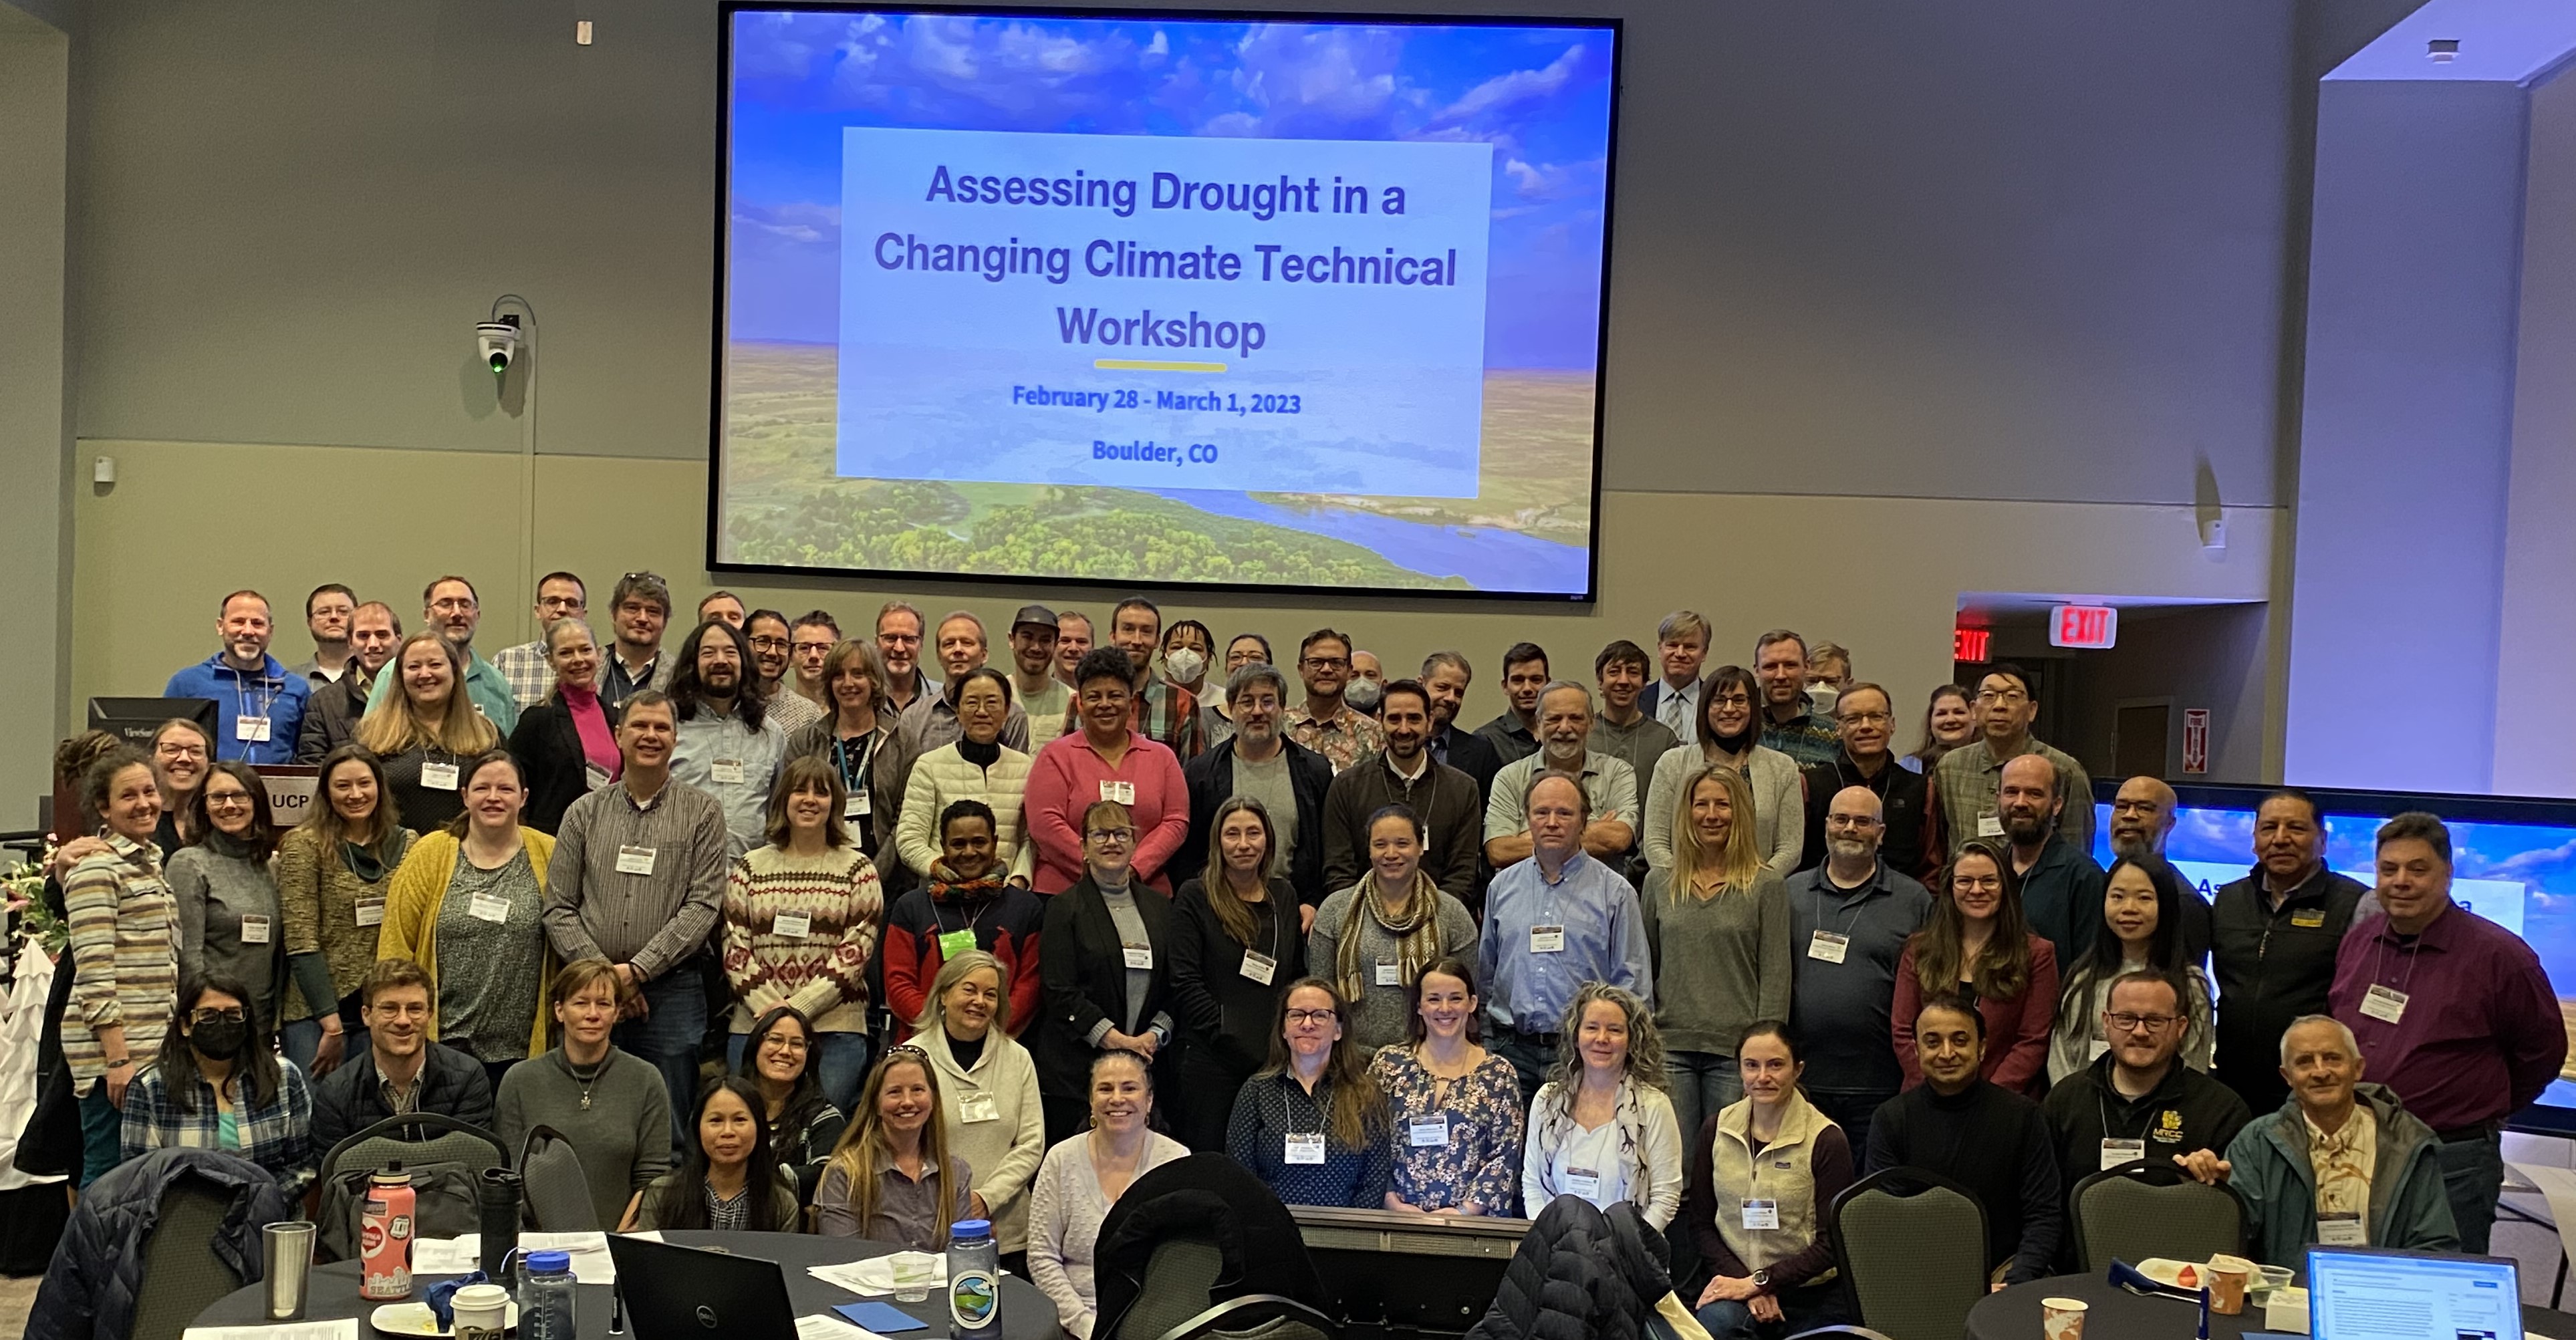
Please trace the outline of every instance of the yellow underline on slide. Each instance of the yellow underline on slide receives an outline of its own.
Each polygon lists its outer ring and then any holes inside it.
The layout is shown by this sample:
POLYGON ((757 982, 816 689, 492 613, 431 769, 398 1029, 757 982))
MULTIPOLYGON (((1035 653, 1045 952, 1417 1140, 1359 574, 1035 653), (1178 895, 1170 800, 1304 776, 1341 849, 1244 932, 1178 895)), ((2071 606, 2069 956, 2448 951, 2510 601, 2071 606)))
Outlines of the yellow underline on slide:
POLYGON ((1137 360, 1103 358, 1095 360, 1094 367, 1101 370, 1183 372, 1197 373, 1222 373, 1227 371, 1227 365, 1219 362, 1137 360))

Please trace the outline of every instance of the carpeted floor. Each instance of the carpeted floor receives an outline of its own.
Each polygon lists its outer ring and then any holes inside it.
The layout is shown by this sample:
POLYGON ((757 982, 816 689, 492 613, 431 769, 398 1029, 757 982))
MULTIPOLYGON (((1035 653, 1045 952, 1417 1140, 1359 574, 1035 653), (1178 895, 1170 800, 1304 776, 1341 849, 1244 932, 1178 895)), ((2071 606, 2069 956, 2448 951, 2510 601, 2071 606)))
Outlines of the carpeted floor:
POLYGON ((19 1340, 41 1277, 20 1279, 0 1277, 0 1340, 19 1340))

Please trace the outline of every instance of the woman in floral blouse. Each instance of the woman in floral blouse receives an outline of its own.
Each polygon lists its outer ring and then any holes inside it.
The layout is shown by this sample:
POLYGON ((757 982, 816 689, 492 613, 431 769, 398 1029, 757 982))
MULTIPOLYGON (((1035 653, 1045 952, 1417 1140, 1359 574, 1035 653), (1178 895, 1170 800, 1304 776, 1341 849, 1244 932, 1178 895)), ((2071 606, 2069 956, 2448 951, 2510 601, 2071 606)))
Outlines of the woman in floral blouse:
POLYGON ((1509 1061, 1482 1048, 1476 1037, 1479 1006, 1469 965, 1449 956, 1422 970, 1411 988, 1410 1042, 1381 1048, 1372 1062, 1372 1073, 1387 1096, 1392 1115, 1394 1181, 1385 1198, 1385 1208, 1435 1214, 1515 1215, 1524 1120, 1515 1072, 1509 1061))

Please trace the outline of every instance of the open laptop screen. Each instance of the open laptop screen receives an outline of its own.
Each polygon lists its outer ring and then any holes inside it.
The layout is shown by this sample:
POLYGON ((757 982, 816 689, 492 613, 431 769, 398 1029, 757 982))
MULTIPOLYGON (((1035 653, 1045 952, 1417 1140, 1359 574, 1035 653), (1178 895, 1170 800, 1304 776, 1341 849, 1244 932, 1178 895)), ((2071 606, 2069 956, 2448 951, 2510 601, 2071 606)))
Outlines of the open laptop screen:
POLYGON ((2515 1265, 2508 1260, 2450 1255, 2313 1247, 2307 1254, 2313 1340, 2522 1340, 2520 1297, 2515 1265))

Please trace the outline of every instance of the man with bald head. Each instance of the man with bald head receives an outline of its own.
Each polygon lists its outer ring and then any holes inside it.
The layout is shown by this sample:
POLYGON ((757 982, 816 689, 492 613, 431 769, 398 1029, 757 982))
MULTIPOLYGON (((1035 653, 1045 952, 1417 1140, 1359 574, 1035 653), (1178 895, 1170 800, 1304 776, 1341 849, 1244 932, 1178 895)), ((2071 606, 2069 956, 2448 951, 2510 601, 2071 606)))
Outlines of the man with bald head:
MULTIPOLYGON (((2142 775, 2125 780, 2115 795, 2108 832, 2109 845, 2114 855, 2146 862, 2165 862, 2165 845, 2176 823, 2178 800, 2174 790, 2159 778, 2142 775)), ((2197 884, 2176 872, 2177 882, 2184 891, 2180 940, 2186 963, 2203 964, 2212 946, 2213 922, 2211 902, 2197 884)))
POLYGON ((2068 801, 2055 766, 2044 754, 2026 754, 2010 759, 2001 770, 1996 801, 2021 887, 2023 907, 2030 931, 2049 940, 2060 963, 2073 963, 2102 929, 2106 874, 2090 855, 2063 835, 2058 820, 2068 801))
POLYGON ((1793 985, 1791 1023, 1802 1039, 1803 1087, 1812 1103, 1865 1149, 1871 1115, 1902 1088, 1903 1074, 1891 1044, 1891 1006, 1898 965, 1906 941, 1927 919, 1933 902, 1926 887, 1880 858, 1886 829, 1880 797, 1866 785, 1851 785, 1832 794, 1825 808, 1822 863, 1788 877, 1793 985))

